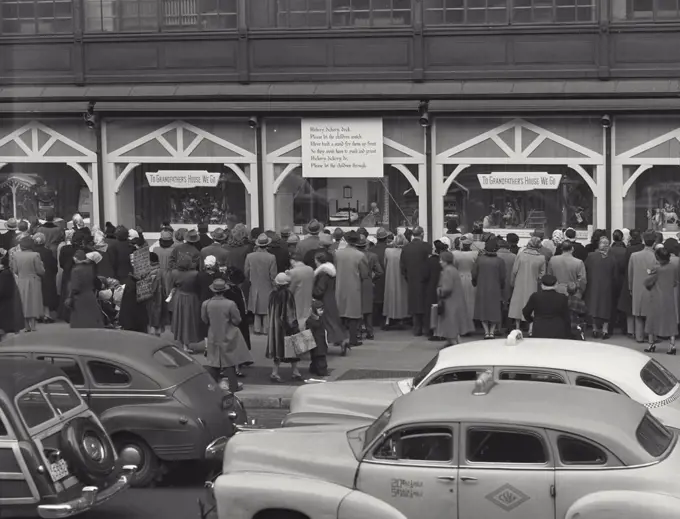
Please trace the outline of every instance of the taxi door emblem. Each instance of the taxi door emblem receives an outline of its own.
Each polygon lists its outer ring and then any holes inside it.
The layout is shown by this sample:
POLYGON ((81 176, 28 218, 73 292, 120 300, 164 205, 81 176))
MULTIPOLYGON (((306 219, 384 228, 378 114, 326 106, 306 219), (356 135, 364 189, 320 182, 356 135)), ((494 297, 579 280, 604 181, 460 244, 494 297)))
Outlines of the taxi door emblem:
POLYGON ((485 496, 485 498, 500 508, 508 512, 513 510, 530 499, 530 497, 509 484, 506 484, 485 496))

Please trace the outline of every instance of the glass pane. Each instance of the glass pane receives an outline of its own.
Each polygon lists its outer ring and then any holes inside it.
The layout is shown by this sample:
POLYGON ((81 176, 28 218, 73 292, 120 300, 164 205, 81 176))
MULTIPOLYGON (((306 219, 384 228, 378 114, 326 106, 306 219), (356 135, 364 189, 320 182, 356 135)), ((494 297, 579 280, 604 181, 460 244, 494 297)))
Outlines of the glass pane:
POLYGON ((659 457, 666 451, 673 439, 673 434, 655 418, 647 412, 637 429, 636 436, 640 444, 652 457, 659 457))
POLYGON ((302 28, 307 27, 307 17, 306 13, 299 13, 292 11, 289 15, 289 27, 294 28, 302 28))
POLYGON ((445 0, 445 7, 448 9, 463 9, 464 7, 464 0, 445 0))
POLYGON ((5 4, 4 3, 0 6, 3 20, 14 19, 18 17, 18 5, 13 3, 9 3, 5 4))
POLYGON ((534 8, 533 22, 542 23, 548 23, 553 22, 553 10, 552 6, 545 8, 544 7, 534 8))
POLYGON ((468 4, 467 6, 468 10, 486 9, 486 0, 468 0, 468 4))
POLYGON ((186 366, 195 363, 193 359, 177 348, 173 346, 168 346, 154 352, 153 358, 160 364, 169 368, 177 368, 186 366))
POLYGON ((438 428, 429 429, 425 429, 412 430, 401 434, 400 443, 400 452, 399 459, 406 460, 433 461, 439 462, 450 461, 453 456, 453 436, 450 430, 438 428))
POLYGON ((469 10, 467 16, 467 23, 473 25, 480 25, 486 23, 486 12, 483 10, 469 10))
POLYGON ((74 358, 62 357, 41 356, 37 356, 36 360, 47 362, 54 365, 63 371, 72 383, 77 386, 84 385, 84 377, 79 364, 74 358))
POLYGON ((507 11, 504 9, 496 9, 488 11, 487 16, 487 24, 508 24, 507 15, 507 11))
POLYGON ((459 25, 464 23, 464 10, 447 10, 445 17, 446 24, 459 25))
POLYGON ((650 360, 641 371, 640 375, 642 380, 649 389, 659 396, 663 396, 667 394, 677 385, 678 381, 667 369, 657 362, 653 360, 650 360))
POLYGON ((411 0, 393 0, 393 9, 396 10, 400 10, 411 11, 411 0))
POLYGON ((352 9, 356 11, 369 11, 370 9, 370 0, 352 0, 351 5, 352 9))
POLYGON ((563 7, 557 9, 556 14, 556 22, 576 22, 576 9, 573 7, 567 8, 563 7))
POLYGON ((472 462, 495 463, 543 464, 548 460, 541 439, 532 434, 506 431, 473 429, 468 431, 467 454, 467 459, 472 462))
POLYGON ((316 13, 310 13, 307 18, 308 26, 311 27, 327 27, 327 16, 325 12, 318 12, 316 13))
POLYGON ((560 437, 558 440, 558 447, 561 461, 565 464, 592 465, 601 465, 606 463, 607 457, 605 453, 600 449, 591 444, 574 438, 560 437))
POLYGON ((657 0, 657 18, 676 18, 678 15, 678 9, 677 0, 657 0))
POLYGON ((596 14, 595 8, 591 7, 578 7, 577 10, 577 21, 582 22, 595 22, 595 12, 596 14))
POLYGON ((220 12, 226 14, 235 14, 237 11, 237 0, 220 0, 219 4, 220 12))
POLYGON ((444 0, 425 0, 424 4, 424 8, 427 10, 432 9, 440 9, 444 7, 444 0))
POLYGON ((65 381, 56 381, 42 387, 52 405, 59 414, 63 414, 81 405, 82 401, 77 392, 65 381))
POLYGON ((660 231, 677 233, 680 229, 680 180, 678 176, 680 169, 676 166, 655 166, 638 179, 633 185, 626 199, 630 203, 624 204, 624 217, 626 221, 634 223, 637 229, 651 229, 660 231))
POLYGON ((391 7, 391 0, 373 0, 372 9, 375 11, 383 10, 390 11, 391 7))
POLYGON ((55 417, 54 413, 40 391, 34 390, 22 395, 17 402, 18 410, 29 428, 35 427, 50 420, 55 417))
POLYGON ((425 12, 424 21, 425 25, 438 25, 443 24, 444 20, 443 11, 441 10, 435 11, 437 10, 429 10, 425 12))

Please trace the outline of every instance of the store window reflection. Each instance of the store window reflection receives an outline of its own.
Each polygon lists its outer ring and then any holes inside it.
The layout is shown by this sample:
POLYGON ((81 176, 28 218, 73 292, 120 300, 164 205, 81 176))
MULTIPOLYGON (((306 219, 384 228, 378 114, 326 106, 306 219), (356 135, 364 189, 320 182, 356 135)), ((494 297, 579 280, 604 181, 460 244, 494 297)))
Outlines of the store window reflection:
MULTIPOLYGON (((644 173, 637 179, 624 198, 623 208, 624 218, 624 226, 641 230, 648 229, 664 232, 680 232, 680 168, 676 166, 655 166, 644 173)), ((628 173, 628 178, 638 167, 630 167, 628 173)))
POLYGON ((92 197, 89 189, 80 175, 67 164, 9 164, 0 169, 0 217, 5 220, 12 217, 32 221, 36 219, 43 219, 49 210, 53 210, 58 218, 69 219, 77 212, 86 218, 91 216, 92 208, 92 197))
MULTIPOLYGON (((137 167, 131 175, 134 183, 134 206, 135 222, 145 230, 154 231, 160 229, 163 221, 168 220, 174 225, 194 225, 200 223, 232 228, 235 224, 249 222, 249 210, 245 187, 235 173, 225 166, 218 164, 197 164, 187 165, 165 164, 147 164, 137 167), (199 187, 184 189, 165 186, 150 186, 146 174, 161 171, 205 171, 221 174, 216 187, 199 187)), ((121 192, 122 197, 121 202, 125 204, 125 193, 121 192)), ((240 165, 241 169, 246 170, 247 165, 240 165)))
MULTIPOLYGON (((445 222, 455 219, 465 232, 471 232, 475 223, 482 222, 485 230, 504 229, 543 229, 550 231, 559 228, 572 227, 579 230, 586 230, 589 225, 593 225, 593 196, 589 187, 580 175, 566 166, 521 166, 521 172, 517 166, 511 167, 480 165, 474 165, 462 171, 452 183, 444 196, 444 208, 445 222), (517 191, 505 189, 483 189, 479 175, 539 173, 547 177, 557 174, 555 188, 537 188, 525 191, 517 191)), ((445 167, 445 175, 450 175, 456 165, 445 167)))
MULTIPOLYGON (((383 178, 303 178, 300 166, 290 172, 278 188, 275 198, 276 227, 291 226, 301 227, 314 218, 328 225, 343 227, 365 227, 369 228, 382 226, 393 228, 418 226, 419 199, 409 181, 401 172, 390 166, 385 166, 383 178)), ((417 168, 409 169, 417 178, 417 168)), ((280 174, 281 167, 274 174, 280 174)))

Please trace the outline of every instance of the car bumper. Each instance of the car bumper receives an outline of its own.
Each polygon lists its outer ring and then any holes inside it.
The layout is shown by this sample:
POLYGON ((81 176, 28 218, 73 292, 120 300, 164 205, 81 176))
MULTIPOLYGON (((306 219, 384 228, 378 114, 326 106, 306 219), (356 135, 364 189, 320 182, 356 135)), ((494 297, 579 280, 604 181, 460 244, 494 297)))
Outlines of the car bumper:
MULTIPOLYGON (((211 461, 222 461, 224 453, 224 451, 229 440, 229 437, 224 436, 216 439, 207 446, 205 450, 205 459, 211 461)), ((255 419, 251 419, 250 424, 244 425, 236 425, 235 429, 236 433, 266 429, 264 426, 256 425, 255 419)))
POLYGON ((114 484, 100 492, 98 488, 94 486, 90 486, 83 488, 82 493, 80 497, 64 503, 44 505, 38 506, 38 515, 44 519, 57 519, 70 517, 87 511, 107 501, 123 490, 129 487, 132 476, 136 470, 136 466, 124 466, 123 473, 114 484))

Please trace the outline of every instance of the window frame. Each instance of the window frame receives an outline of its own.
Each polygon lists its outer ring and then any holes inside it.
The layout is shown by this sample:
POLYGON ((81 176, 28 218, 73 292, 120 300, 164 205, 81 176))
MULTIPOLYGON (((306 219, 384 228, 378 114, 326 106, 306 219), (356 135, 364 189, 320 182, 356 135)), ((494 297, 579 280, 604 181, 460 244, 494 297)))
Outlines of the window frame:
MULTIPOLYGON (((79 390, 87 388, 87 377, 84 370, 79 358, 77 357, 66 354, 38 353, 34 353, 32 358, 37 361, 42 362, 48 362, 45 360, 41 360, 41 357, 53 359, 62 359, 73 360, 80 371, 83 380, 83 384, 76 384, 69 379, 68 374, 66 376, 74 387, 79 390)), ((63 371, 63 369, 58 365, 51 361, 50 364, 57 367, 63 371)))
POLYGON ((11 4, 16 7, 16 16, 6 17, 0 10, 0 36, 33 36, 66 35, 73 34, 75 29, 76 19, 74 15, 73 0, 3 0, 0 9, 11 4), (4 24, 8 20, 21 26, 31 21, 33 28, 33 32, 6 32, 4 29, 4 24), (52 28, 57 22, 68 22, 69 26, 68 30, 59 31, 53 30, 46 31, 40 30, 41 24, 52 24, 52 28), (52 17, 39 16, 41 5, 47 5, 52 6, 52 17), (57 15, 57 4, 67 5, 70 10, 69 16, 61 15, 57 15), (22 17, 20 5, 27 6, 31 6, 33 13, 33 17, 22 17))
MULTIPOLYGON (((541 368, 529 367, 529 368, 513 366, 496 366, 494 376, 496 381, 501 382, 513 382, 518 381, 513 379, 501 379, 501 374, 508 372, 514 372, 523 374, 534 375, 542 374, 554 376, 562 380, 561 384, 569 385, 569 380, 566 371, 547 368, 541 368)), ((520 380, 519 382, 534 382, 556 384, 556 382, 549 382, 537 380, 525 381, 520 380)))
MULTIPOLYGON (((453 366, 445 368, 435 372, 434 369, 436 366, 433 367, 427 375, 415 389, 427 387, 432 384, 432 381, 437 378, 444 375, 464 371, 471 371, 473 370, 483 372, 490 370, 494 370, 494 366, 453 366)), ((443 382, 439 384, 457 383, 452 381, 453 382, 443 382)))
POLYGON ((0 431, 0 441, 5 441, 12 440, 16 439, 15 433, 9 418, 10 418, 4 411, 4 410, 0 408, 0 423, 4 428, 7 434, 2 434, 0 431))
POLYGON ((464 424, 460 434, 461 441, 459 443, 461 451, 459 466, 470 468, 488 468, 517 469, 522 470, 533 469, 537 470, 542 469, 552 469, 554 466, 555 455, 548 437, 544 429, 536 427, 518 425, 514 426, 474 422, 464 424), (524 434, 533 436, 541 441, 546 457, 546 461, 542 463, 522 463, 500 462, 484 462, 472 461, 468 459, 468 445, 469 433, 476 430, 505 433, 524 434))
MULTIPOLYGON (((612 17, 612 23, 624 23, 628 24, 635 23, 644 23, 663 24, 676 23, 680 22, 680 1, 676 0, 677 4, 675 17, 671 18, 659 18, 657 13, 661 11, 658 7, 659 0, 649 0, 653 2, 651 13, 651 17, 638 18, 634 16, 635 11, 633 9, 634 0, 625 0, 625 18, 613 19, 612 17)), ((610 5, 610 12, 614 13, 613 5, 610 5)), ((614 1, 616 0, 610 0, 610 3, 614 1)))
POLYGON ((457 466, 458 460, 458 446, 460 442, 457 439, 460 432, 460 424, 456 423, 429 423, 407 424, 398 426, 386 431, 375 439, 373 443, 366 451, 361 463, 384 465, 393 465, 415 467, 453 467, 457 466), (396 460, 390 459, 379 458, 375 456, 377 450, 381 448, 385 441, 386 441, 395 434, 410 430, 421 430, 426 428, 441 429, 449 429, 451 433, 452 453, 452 459, 445 461, 436 461, 397 459, 396 460))
POLYGON ((551 448, 554 452, 555 468, 557 470, 571 471, 600 470, 624 467, 626 466, 616 454, 611 449, 604 445, 591 439, 571 431, 555 430, 550 429, 546 431, 549 439, 551 448), (563 436, 582 441, 600 449, 606 454, 607 460, 605 464, 568 464, 562 462, 559 450, 558 439, 563 436))
POLYGON ((593 388, 586 386, 579 386, 577 383, 578 379, 583 377, 591 380, 596 383, 606 386, 610 387, 613 393, 618 394, 625 396, 629 396, 620 387, 612 382, 590 374, 581 372, 571 371, 567 373, 571 385, 578 387, 603 391, 602 389, 597 388, 593 388))
POLYGON ((123 389, 132 387, 133 382, 133 377, 130 371, 116 363, 114 363, 108 360, 92 359, 87 359, 87 370, 93 387, 100 388, 119 388, 123 389), (104 364, 116 369, 118 369, 126 374, 128 378, 127 383, 123 384, 101 383, 97 381, 91 368, 91 363, 104 364))

